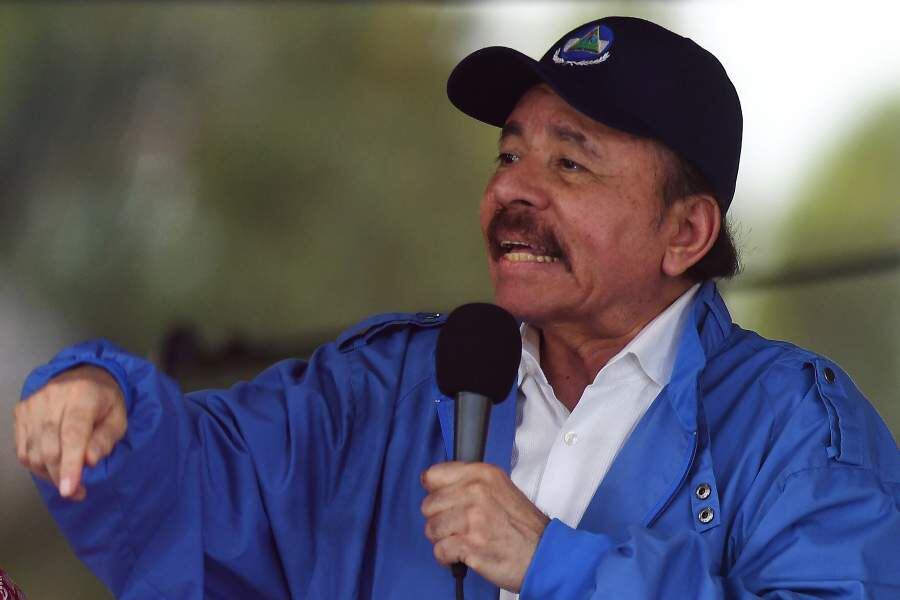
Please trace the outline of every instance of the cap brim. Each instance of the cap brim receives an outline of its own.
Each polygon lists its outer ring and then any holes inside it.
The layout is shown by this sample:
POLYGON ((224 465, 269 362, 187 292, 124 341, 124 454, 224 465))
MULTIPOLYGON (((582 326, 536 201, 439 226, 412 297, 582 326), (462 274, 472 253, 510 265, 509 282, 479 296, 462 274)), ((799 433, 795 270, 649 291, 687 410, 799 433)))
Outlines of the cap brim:
POLYGON ((505 47, 494 46, 481 49, 464 58, 452 71, 447 83, 447 93, 450 100, 459 110, 476 119, 495 126, 502 126, 522 95, 533 86, 544 81, 546 76, 538 62, 518 51, 505 47))

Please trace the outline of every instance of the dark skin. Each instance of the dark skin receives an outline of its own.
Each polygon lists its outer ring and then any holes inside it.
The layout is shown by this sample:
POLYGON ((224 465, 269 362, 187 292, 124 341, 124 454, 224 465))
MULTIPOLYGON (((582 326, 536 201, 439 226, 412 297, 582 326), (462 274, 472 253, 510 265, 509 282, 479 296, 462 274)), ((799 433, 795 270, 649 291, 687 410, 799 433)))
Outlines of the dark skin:
MULTIPOLYGON (((692 284, 683 274, 709 250, 718 233, 720 213, 712 196, 689 196, 663 213, 658 188, 663 161, 654 144, 611 129, 580 114, 545 86, 537 86, 524 95, 511 114, 501 140, 498 166, 485 191, 479 215, 489 248, 489 268, 498 304, 542 331, 541 364, 558 397, 571 411, 601 368, 649 322, 692 284), (556 245, 528 238, 535 235, 512 227, 496 230, 497 241, 488 236, 490 223, 500 209, 516 212, 555 238, 556 245), (499 246, 501 240, 532 243, 509 252, 499 246), (558 247, 560 256, 542 256, 546 252, 558 247)), ((517 489, 505 472, 490 465, 449 462, 433 466, 422 474, 422 484, 428 493, 421 507, 426 519, 425 534, 434 544, 434 555, 442 565, 463 562, 500 587, 517 592, 549 519, 517 489)), ((84 500, 89 492, 82 483, 83 466, 96 464, 111 452, 128 428, 124 398, 115 380, 103 369, 83 365, 60 374, 45 387, 15 406, 15 452, 20 463, 38 476, 52 481, 62 496, 74 501, 84 500)))

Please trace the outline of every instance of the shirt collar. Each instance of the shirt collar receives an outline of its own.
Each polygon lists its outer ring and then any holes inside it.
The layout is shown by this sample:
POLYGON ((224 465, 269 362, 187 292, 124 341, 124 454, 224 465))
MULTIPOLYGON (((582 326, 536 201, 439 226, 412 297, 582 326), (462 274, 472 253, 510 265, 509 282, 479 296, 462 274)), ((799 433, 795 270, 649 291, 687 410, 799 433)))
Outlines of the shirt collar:
MULTIPOLYGON (((617 363, 628 357, 633 357, 642 371, 660 387, 664 387, 670 380, 680 337, 689 314, 687 309, 701 284, 695 284, 652 320, 618 353, 608 362, 607 366, 617 363)), ((540 365, 540 331, 524 321, 519 328, 522 339, 522 356, 518 373, 518 385, 521 386, 525 377, 529 375, 535 376, 543 383, 547 383, 546 377, 540 365)))
POLYGON ((677 352, 678 344, 686 321, 689 315, 688 308, 701 284, 695 284, 643 328, 619 354, 630 352, 635 356, 646 374, 660 387, 664 387, 670 380, 677 352))
POLYGON ((546 378, 540 365, 540 331, 524 322, 520 325, 520 333, 522 337, 522 356, 518 373, 518 386, 521 386, 524 379, 527 375, 532 375, 537 377, 542 383, 546 383, 546 378))

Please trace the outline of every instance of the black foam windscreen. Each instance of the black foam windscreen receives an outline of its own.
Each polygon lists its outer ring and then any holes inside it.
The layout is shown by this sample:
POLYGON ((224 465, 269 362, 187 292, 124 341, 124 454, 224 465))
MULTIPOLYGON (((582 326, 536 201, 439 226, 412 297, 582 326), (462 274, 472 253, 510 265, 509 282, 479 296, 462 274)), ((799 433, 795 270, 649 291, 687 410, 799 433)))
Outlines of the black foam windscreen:
POLYGON ((451 397, 462 391, 485 395, 496 403, 502 401, 510 390, 516 376, 521 357, 521 339, 518 326, 513 316, 505 310, 493 304, 473 303, 460 306, 451 313, 440 332, 437 344, 436 359, 437 384, 442 392, 451 397))

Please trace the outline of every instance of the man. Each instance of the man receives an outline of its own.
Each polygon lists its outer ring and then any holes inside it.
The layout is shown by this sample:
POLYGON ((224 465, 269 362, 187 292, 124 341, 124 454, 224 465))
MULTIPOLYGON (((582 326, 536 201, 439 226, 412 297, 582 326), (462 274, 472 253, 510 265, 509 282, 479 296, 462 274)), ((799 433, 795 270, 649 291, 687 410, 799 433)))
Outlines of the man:
POLYGON ((390 598, 453 597, 453 581, 445 566, 461 560, 470 567, 466 598, 588 598, 900 598, 900 461, 895 443, 879 417, 836 364, 805 350, 761 338, 734 325, 710 278, 733 275, 737 263, 723 218, 733 196, 740 150, 741 116, 737 95, 717 59, 692 42, 644 20, 614 17, 589 23, 562 37, 538 63, 504 47, 483 49, 460 62, 447 84, 451 100, 466 113, 502 128, 498 165, 482 199, 481 220, 497 302, 522 320, 523 354, 517 384, 493 411, 484 464, 449 463, 453 403, 436 389, 432 354, 443 318, 432 314, 375 316, 318 350, 308 363, 291 359, 230 390, 183 394, 153 366, 102 341, 71 347, 28 377, 16 415, 17 452, 22 463, 51 483, 39 483, 47 504, 82 559, 122 598, 390 598))

